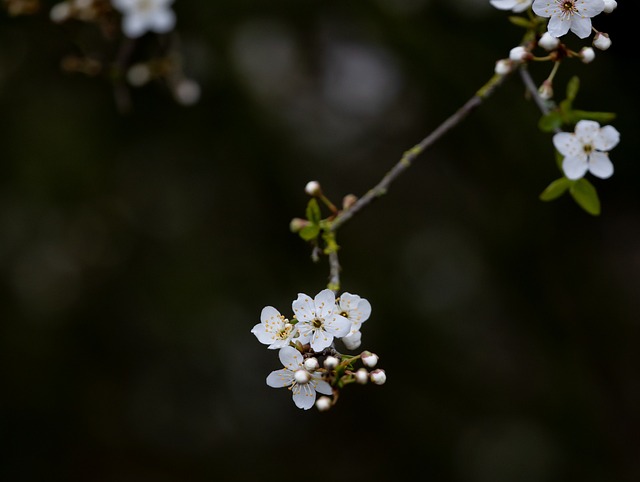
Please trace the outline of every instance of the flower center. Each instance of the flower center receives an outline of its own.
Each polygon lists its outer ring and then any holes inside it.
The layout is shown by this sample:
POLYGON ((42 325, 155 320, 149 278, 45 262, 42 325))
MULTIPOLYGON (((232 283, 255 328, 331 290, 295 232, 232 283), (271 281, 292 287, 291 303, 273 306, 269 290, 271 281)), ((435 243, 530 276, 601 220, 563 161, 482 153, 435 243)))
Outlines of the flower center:
POLYGON ((139 10, 142 11, 147 11, 151 10, 153 6, 153 2, 150 0, 138 0, 138 4, 137 5, 139 10))
POLYGON ((284 327, 282 329, 277 332, 276 337, 280 340, 282 340, 287 339, 293 328, 293 325, 289 323, 286 323, 284 327))
POLYGON ((577 8, 575 4, 575 0, 564 0, 566 1, 562 1, 560 7, 563 15, 569 15, 569 16, 577 12, 577 8))
POLYGON ((589 144, 585 144, 584 146, 583 144, 583 149, 584 153, 588 156, 594 151, 593 146, 589 144))
POLYGON ((318 319, 314 319, 312 325, 313 323, 313 327, 317 329, 317 328, 321 328, 323 325, 323 324, 322 320, 318 319))

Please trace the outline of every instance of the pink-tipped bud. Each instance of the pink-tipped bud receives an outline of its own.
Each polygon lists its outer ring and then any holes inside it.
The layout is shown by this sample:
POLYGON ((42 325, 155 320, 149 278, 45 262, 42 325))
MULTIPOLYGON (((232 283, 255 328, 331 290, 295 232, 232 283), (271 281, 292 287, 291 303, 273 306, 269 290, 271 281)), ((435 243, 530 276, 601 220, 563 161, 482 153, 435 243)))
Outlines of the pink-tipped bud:
POLYGON ((607 33, 602 32, 598 32, 594 37, 593 41, 592 45, 600 50, 607 50, 611 46, 612 42, 607 33))
POLYGON ((386 374, 384 370, 380 369, 373 370, 370 374, 371 381, 375 384, 380 385, 384 384, 386 381, 386 374))

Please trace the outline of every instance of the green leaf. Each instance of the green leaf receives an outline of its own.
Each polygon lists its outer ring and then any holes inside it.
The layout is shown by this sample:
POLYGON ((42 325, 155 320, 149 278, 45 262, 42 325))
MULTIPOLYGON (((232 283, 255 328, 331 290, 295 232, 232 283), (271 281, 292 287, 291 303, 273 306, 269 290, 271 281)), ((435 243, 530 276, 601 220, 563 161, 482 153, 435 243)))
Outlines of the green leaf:
POLYGON ((528 29, 532 27, 532 22, 528 19, 524 17, 520 16, 509 16, 508 19, 512 24, 528 29))
POLYGON ((320 228, 318 224, 309 224, 301 229, 298 233, 301 238, 306 241, 311 241, 318 237, 320 232, 320 228))
POLYGON ((561 127, 562 123, 562 119, 560 114, 556 111, 552 111, 545 115, 540 118, 538 126, 541 131, 546 132, 552 132, 561 127))
POLYGON ((539 198, 543 201, 551 201, 561 196, 571 185, 571 181, 565 177, 562 177, 550 183, 540 195, 539 198))
POLYGON ((572 184, 569 190, 574 200, 588 213, 595 216, 599 215, 601 211, 600 201, 595 187, 585 178, 582 178, 572 184))
POLYGON ((572 103, 575 99, 577 95, 579 90, 580 84, 579 78, 577 76, 573 76, 570 80, 567 85, 566 95, 567 99, 572 103))
POLYGON ((570 123, 574 124, 583 119, 592 120, 596 121, 602 124, 610 122, 614 120, 617 114, 608 112, 592 112, 581 110, 572 110, 569 116, 570 118, 570 123))
POLYGON ((321 218, 321 213, 319 205, 316 199, 312 198, 309 202, 306 209, 306 215, 307 219, 312 223, 310 224, 319 225, 321 218))

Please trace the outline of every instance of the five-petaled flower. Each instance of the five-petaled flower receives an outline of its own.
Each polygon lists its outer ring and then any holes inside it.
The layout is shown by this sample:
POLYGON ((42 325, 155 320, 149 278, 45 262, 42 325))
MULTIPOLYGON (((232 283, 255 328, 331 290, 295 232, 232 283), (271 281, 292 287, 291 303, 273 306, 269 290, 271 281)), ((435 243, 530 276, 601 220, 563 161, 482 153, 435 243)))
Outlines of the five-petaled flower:
POLYGON ((334 338, 340 338, 346 336, 351 328, 351 321, 340 314, 339 310, 336 304, 335 294, 329 289, 324 289, 312 299, 302 292, 292 304, 293 311, 298 322, 296 326, 299 333, 299 342, 304 343, 310 343, 311 348, 315 351, 320 351, 332 344, 334 338))
POLYGON ((122 25, 122 30, 127 37, 136 38, 141 36, 149 31, 157 33, 166 33, 174 28, 176 21, 175 13, 170 7, 174 0, 111 0, 113 6, 123 14, 122 25))
POLYGON ((511 10, 515 12, 522 12, 526 10, 531 4, 533 0, 491 0, 490 3, 495 7, 502 10, 511 10))
POLYGON ((345 292, 339 298, 338 307, 340 314, 346 317, 351 323, 349 332, 342 340, 349 349, 353 349, 358 347, 360 343, 360 330, 361 324, 365 322, 369 317, 371 313, 371 306, 368 300, 361 298, 360 296, 345 292))
POLYGON ((589 36, 592 29, 591 18, 601 13, 604 9, 605 5, 603 0, 534 0, 532 7, 534 13, 541 17, 550 18, 547 28, 550 34, 555 37, 559 37, 565 34, 570 30, 580 38, 585 38, 589 36))
POLYGON ((314 405, 316 398, 316 392, 326 395, 332 395, 332 389, 329 383, 322 379, 322 375, 316 372, 310 373, 304 367, 302 354, 294 347, 288 346, 280 349, 279 354, 279 359, 285 368, 273 371, 268 376, 266 380, 268 386, 275 388, 280 388, 287 387, 291 390, 294 402, 297 407, 307 410, 314 405))
POLYGON ((287 320, 284 316, 280 314, 278 310, 271 306, 265 306, 260 315, 261 323, 255 325, 251 331, 261 343, 268 345, 268 349, 278 349, 289 345, 291 340, 297 335, 297 331, 294 325, 287 320))
POLYGON ((562 168, 567 178, 573 180, 581 179, 588 172, 599 178, 606 179, 613 174, 614 169, 607 152, 617 145, 620 139, 620 133, 612 126, 605 126, 601 128, 598 122, 590 120, 581 120, 576 124, 574 133, 561 132, 554 135, 553 140, 554 147, 564 156, 562 168))

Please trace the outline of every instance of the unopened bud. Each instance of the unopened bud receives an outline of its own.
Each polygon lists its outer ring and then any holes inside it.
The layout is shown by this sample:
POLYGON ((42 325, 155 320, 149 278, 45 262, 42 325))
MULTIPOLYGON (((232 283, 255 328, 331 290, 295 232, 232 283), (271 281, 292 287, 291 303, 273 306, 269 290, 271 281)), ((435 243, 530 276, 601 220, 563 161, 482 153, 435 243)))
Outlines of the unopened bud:
POLYGON ((355 195, 351 194, 347 194, 343 199, 343 209, 348 209, 356 203, 358 198, 355 195))
POLYGON ((509 59, 513 62, 522 62, 528 59, 530 56, 529 52, 522 46, 518 46, 511 49, 509 55, 509 59))
POLYGON ((354 375, 355 377, 355 381, 360 384, 366 384, 368 380, 369 375, 368 371, 364 368, 361 368, 356 371, 354 375))
POLYGON ((301 384, 305 384, 309 382, 311 376, 310 375, 306 370, 301 369, 294 371, 294 379, 297 383, 301 384))
POLYGON ((330 409, 332 404, 332 402, 330 398, 326 396, 321 396, 316 402, 316 408, 320 411, 326 411, 330 409))
POLYGON ((295 233, 299 232, 300 230, 309 225, 309 221, 305 219, 299 218, 293 218, 290 223, 290 230, 295 233))
POLYGON ((513 67, 512 62, 510 59, 501 59, 496 62, 494 70, 496 74, 501 75, 505 75, 511 72, 513 67))
POLYGON ((305 188, 305 192, 309 195, 313 197, 319 196, 322 194, 322 190, 320 185, 319 182, 315 181, 311 181, 306 184, 305 188))
POLYGON ((380 385, 384 384, 386 381, 386 374, 384 370, 380 369, 373 370, 370 374, 371 381, 375 384, 380 385))
POLYGON ((319 368, 319 364, 318 360, 314 357, 310 357, 305 360, 303 364, 306 370, 310 372, 312 372, 318 369, 319 368))
POLYGON ((547 100, 551 99, 553 96, 553 89, 552 84, 547 78, 542 84, 539 88, 538 91, 540 98, 547 100))
POLYGON ((338 358, 333 356, 327 356, 324 362, 324 366, 325 368, 330 370, 334 369, 338 366, 339 362, 338 358))
POLYGON ((583 63, 588 63, 592 62, 595 58, 595 51, 590 47, 583 47, 580 51, 580 57, 583 63))
POLYGON ((598 32, 594 37, 593 42, 593 46, 601 50, 607 50, 611 46, 612 42, 609 37, 608 33, 598 32))
POLYGON ((371 368, 375 367, 379 359, 377 355, 368 351, 364 351, 361 355, 361 359, 364 365, 370 368, 371 368))
POLYGON ((549 32, 545 32, 538 41, 538 45, 547 51, 551 51, 557 48, 560 44, 560 40, 556 37, 552 36, 549 32))

